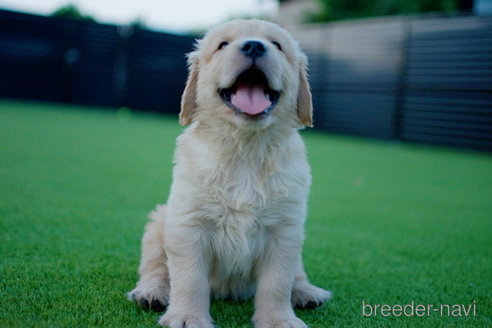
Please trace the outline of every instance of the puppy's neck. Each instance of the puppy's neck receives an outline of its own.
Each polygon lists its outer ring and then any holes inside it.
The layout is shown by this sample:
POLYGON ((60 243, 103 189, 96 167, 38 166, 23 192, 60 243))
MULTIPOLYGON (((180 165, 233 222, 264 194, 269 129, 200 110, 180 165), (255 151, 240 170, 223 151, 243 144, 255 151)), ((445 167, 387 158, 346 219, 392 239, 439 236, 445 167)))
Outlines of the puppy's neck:
POLYGON ((262 156, 268 157, 273 152, 277 152, 284 148, 289 139, 293 134, 297 133, 295 129, 287 128, 283 128, 274 125, 266 128, 260 129, 244 127, 238 127, 229 122, 220 122, 220 124, 215 124, 205 121, 198 121, 194 127, 194 131, 202 140, 207 141, 212 145, 215 145, 218 152, 226 152, 226 157, 231 158, 231 154, 235 155, 232 157, 245 159, 253 156, 255 160, 260 160, 262 156))

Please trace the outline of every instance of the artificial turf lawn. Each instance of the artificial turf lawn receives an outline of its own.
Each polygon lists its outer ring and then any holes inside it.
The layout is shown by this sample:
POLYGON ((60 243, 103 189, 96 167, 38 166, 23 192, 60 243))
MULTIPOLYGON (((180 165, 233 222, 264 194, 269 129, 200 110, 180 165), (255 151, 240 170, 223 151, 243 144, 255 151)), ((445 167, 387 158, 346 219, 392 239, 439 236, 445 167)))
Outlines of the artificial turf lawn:
MULTIPOLYGON (((124 297, 136 282, 140 240, 147 213, 157 204, 165 201, 171 180, 171 162, 175 139, 181 130, 175 117, 135 114, 51 105, 1 101, 0 106, 0 220, 1 226, 0 327, 155 327, 158 314, 143 311, 124 297)), ((492 321, 492 159, 490 155, 332 136, 324 133, 305 131, 304 135, 313 173, 304 257, 306 269, 312 282, 334 292, 334 299, 320 309, 296 312, 311 327, 491 327, 492 321), (477 315, 465 318, 443 317, 433 313, 430 317, 362 317, 362 301, 371 304, 471 304, 475 301, 477 315)), ((218 327, 249 327, 253 309, 252 302, 213 301, 211 312, 218 327)))

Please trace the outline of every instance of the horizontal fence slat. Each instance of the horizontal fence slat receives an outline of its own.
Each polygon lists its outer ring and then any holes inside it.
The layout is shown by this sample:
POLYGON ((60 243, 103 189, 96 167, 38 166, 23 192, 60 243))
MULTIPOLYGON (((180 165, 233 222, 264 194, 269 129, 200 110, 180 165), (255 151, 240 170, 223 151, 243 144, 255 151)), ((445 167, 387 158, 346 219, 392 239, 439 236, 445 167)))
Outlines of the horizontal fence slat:
POLYGON ((416 122, 412 121, 405 127, 405 132, 415 134, 419 133, 426 134, 432 134, 451 137, 455 138, 472 139, 484 141, 492 142, 492 138, 490 138, 490 131, 478 130, 473 130, 465 128, 455 127, 457 128, 450 128, 450 125, 443 124, 439 125, 420 125, 416 122))
POLYGON ((460 77, 464 76, 465 77, 492 77, 492 68, 479 68, 481 67, 473 68, 464 68, 448 67, 446 68, 416 68, 408 69, 408 76, 424 76, 447 77, 453 77, 455 76, 460 77))
POLYGON ((436 134, 436 131, 428 130, 424 130, 426 131, 410 132, 404 131, 402 138, 407 141, 426 143, 428 144, 445 145, 456 147, 468 148, 480 150, 489 151, 492 147, 492 141, 472 139, 468 138, 464 138, 461 136, 455 137, 446 135, 436 134))
POLYGON ((490 62, 492 56, 492 52, 484 53, 478 53, 474 52, 470 53, 435 53, 418 54, 414 54, 410 52, 408 55, 408 59, 410 62, 414 61, 418 62, 419 61, 437 61, 441 62, 446 61, 452 62, 459 61, 465 61, 486 62, 490 62))
POLYGON ((492 61, 469 62, 465 61, 452 61, 454 62, 444 61, 441 62, 437 61, 433 61, 431 62, 408 62, 407 66, 409 70, 416 69, 468 69, 466 68, 475 69, 492 69, 492 61))
POLYGON ((448 112, 422 111, 421 110, 417 111, 406 110, 404 114, 404 118, 408 120, 423 120, 432 124, 437 121, 438 122, 447 122, 445 123, 454 122, 458 124, 474 124, 477 128, 481 128, 490 129, 490 126, 492 126, 492 116, 486 116, 476 115, 476 113, 468 113, 458 112, 450 113, 448 112))
POLYGON ((462 39, 455 38, 453 39, 429 40, 410 40, 410 44, 413 50, 413 51, 417 51, 430 49, 439 50, 438 48, 454 48, 467 49, 470 47, 481 46, 485 46, 489 43, 492 38, 485 36, 478 36, 470 35, 469 37, 462 39))
POLYGON ((490 105, 482 107, 478 107, 471 104, 463 105, 459 106, 447 104, 426 104, 418 103, 420 104, 405 103, 405 112, 425 112, 432 113, 432 115, 439 115, 440 113, 444 113, 461 116, 469 116, 477 120, 481 120, 487 117, 492 117, 492 109, 490 105))

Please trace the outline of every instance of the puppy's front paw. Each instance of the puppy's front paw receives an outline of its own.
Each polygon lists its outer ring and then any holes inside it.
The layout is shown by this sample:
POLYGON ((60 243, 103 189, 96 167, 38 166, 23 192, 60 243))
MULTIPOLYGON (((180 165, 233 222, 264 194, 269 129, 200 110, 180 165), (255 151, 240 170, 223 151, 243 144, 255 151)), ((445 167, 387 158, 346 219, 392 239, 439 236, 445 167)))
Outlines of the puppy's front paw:
POLYGON ((140 305, 143 309, 148 310, 150 309, 157 312, 163 312, 167 307, 169 303, 169 288, 163 287, 155 287, 145 288, 138 286, 135 289, 128 293, 128 299, 135 302, 140 305))
POLYGON ((192 314, 183 315, 167 313, 160 318, 158 323, 162 326, 165 326, 171 328, 214 328, 212 321, 209 317, 201 317, 190 315, 192 314))
POLYGON ((254 319, 254 327, 257 328, 307 328, 307 325, 297 317, 293 316, 289 318, 272 318, 258 319, 254 319))
POLYGON ((313 309, 319 307, 332 297, 332 293, 310 284, 306 283, 298 286, 295 286, 292 292, 291 299, 293 307, 301 309, 313 309))

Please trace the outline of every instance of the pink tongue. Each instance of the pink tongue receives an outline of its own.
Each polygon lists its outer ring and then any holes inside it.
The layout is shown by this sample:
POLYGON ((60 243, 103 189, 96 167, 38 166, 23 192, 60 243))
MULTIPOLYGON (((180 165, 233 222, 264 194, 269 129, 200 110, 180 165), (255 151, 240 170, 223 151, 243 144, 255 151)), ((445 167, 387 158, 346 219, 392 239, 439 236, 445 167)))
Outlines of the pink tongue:
POLYGON ((231 102, 234 106, 238 108, 244 113, 251 115, 258 115, 271 106, 271 102, 265 94, 263 88, 258 85, 253 85, 239 84, 236 93, 232 95, 231 102))

